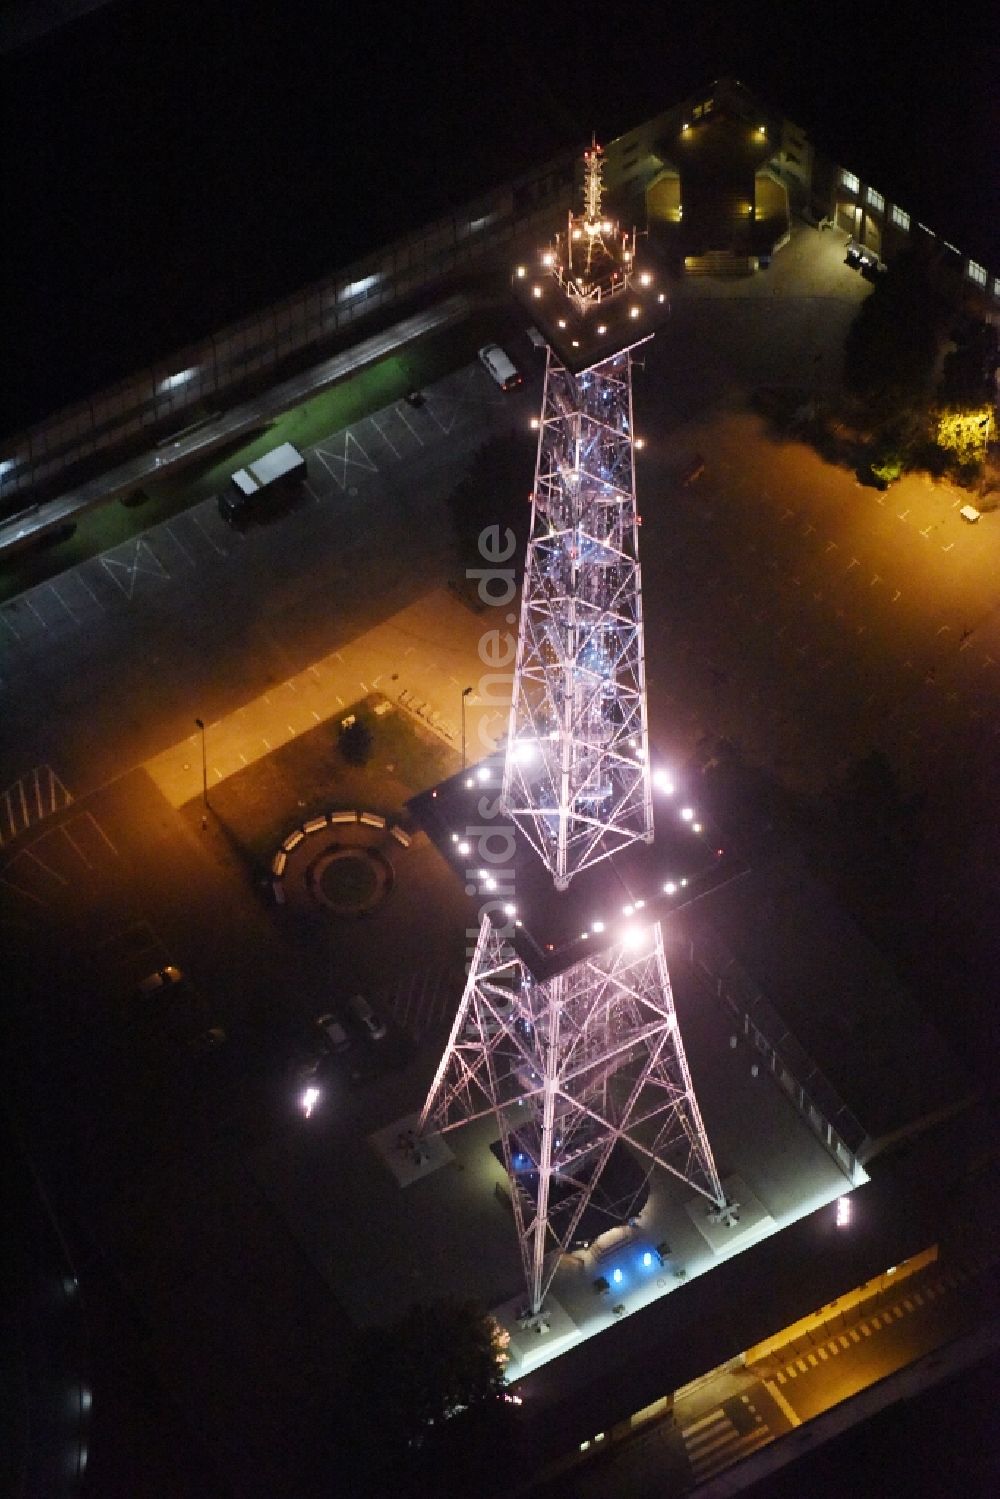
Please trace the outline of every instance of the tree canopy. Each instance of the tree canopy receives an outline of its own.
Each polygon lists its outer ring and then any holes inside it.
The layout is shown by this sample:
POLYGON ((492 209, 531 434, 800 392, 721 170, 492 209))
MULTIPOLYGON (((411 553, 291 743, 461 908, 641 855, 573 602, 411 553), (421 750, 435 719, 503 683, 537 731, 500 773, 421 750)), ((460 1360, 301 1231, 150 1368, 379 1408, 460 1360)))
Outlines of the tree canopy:
POLYGON ((463 560, 469 568, 482 567, 484 562, 480 552, 480 536, 488 527, 499 527, 501 535, 509 527, 517 540, 510 564, 518 574, 522 569, 530 525, 530 501, 532 466, 530 447, 519 432, 491 438, 476 454, 468 473, 452 492, 448 500, 454 534, 463 560))
POLYGON ((861 305, 846 337, 844 375, 848 389, 873 405, 876 415, 892 414, 905 407, 925 404, 931 397, 938 354, 957 312, 960 290, 951 271, 920 250, 912 249, 902 252, 876 281, 872 292, 861 305))
POLYGON ((338 738, 340 753, 348 764, 359 766, 366 764, 371 754, 374 741, 372 729, 364 719, 356 717, 341 727, 338 738))
POLYGON ((443 1300, 413 1306, 396 1322, 368 1333, 363 1357, 358 1361, 354 1381, 355 1391, 363 1396, 365 1405, 378 1412, 379 1442, 396 1452, 421 1443, 432 1429, 465 1411, 495 1399, 503 1388, 507 1337, 495 1322, 473 1303, 443 1300))

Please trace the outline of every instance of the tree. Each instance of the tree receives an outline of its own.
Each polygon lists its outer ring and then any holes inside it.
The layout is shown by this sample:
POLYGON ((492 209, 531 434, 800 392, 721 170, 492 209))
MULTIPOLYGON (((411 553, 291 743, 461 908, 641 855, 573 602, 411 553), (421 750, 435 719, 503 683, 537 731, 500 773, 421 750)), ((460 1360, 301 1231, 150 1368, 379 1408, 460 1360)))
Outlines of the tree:
POLYGON ((366 1406, 378 1411, 377 1443, 388 1458, 422 1446, 429 1434, 452 1419, 496 1400, 504 1384, 507 1334, 474 1303, 443 1300, 412 1306, 403 1317, 388 1326, 372 1330, 356 1366, 352 1385, 366 1406))
POLYGON ((930 399, 938 354, 956 316, 961 290, 953 272, 932 255, 914 246, 899 255, 876 281, 871 295, 862 303, 845 339, 844 379, 849 390, 865 401, 877 419, 924 405, 930 399))
POLYGON ((945 357, 937 393, 939 404, 948 409, 966 411, 982 408, 993 401, 995 372, 999 362, 997 329, 991 324, 963 317, 953 331, 954 346, 945 357))
POLYGON ((946 455, 954 473, 965 482, 978 476, 986 456, 987 443, 991 422, 991 411, 989 406, 971 410, 942 410, 938 412, 935 439, 938 446, 946 455))
POLYGON ((448 500, 454 534, 464 563, 471 568, 484 566, 479 537, 486 528, 499 527, 501 539, 508 528, 514 533, 515 545, 508 564, 519 574, 523 564, 530 524, 530 496, 533 467, 529 448, 520 432, 492 438, 476 453, 468 473, 452 492, 448 500))
POLYGON ((338 743, 341 755, 348 764, 359 766, 366 764, 372 752, 374 737, 371 729, 363 719, 352 717, 341 726, 338 743))

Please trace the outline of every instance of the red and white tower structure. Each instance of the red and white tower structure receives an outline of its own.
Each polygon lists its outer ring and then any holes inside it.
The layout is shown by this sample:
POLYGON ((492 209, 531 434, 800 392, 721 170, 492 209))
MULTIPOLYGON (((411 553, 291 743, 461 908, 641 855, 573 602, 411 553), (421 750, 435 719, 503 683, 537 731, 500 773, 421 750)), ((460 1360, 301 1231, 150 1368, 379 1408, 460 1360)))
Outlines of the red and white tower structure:
MULTIPOLYGON (((585 156, 584 209, 541 255, 537 276, 519 266, 515 284, 549 342, 502 798, 503 809, 546 866, 560 892, 588 868, 653 835, 635 482, 631 374, 634 348, 649 339, 667 298, 636 262, 636 240, 602 214, 601 154, 596 144, 585 156)), ((606 1206, 605 1227, 632 1217, 646 1200, 648 1175, 657 1164, 704 1200, 706 1214, 731 1222, 737 1205, 727 1203, 694 1092, 677 1020, 659 924, 636 916, 641 900, 604 946, 568 949, 564 963, 484 915, 463 998, 421 1115, 420 1130, 443 1132, 488 1114, 497 1120, 532 1314, 539 1312, 562 1253, 574 1243, 587 1209, 606 1206), (643 1162, 622 1200, 601 1192, 615 1151, 643 1162)))

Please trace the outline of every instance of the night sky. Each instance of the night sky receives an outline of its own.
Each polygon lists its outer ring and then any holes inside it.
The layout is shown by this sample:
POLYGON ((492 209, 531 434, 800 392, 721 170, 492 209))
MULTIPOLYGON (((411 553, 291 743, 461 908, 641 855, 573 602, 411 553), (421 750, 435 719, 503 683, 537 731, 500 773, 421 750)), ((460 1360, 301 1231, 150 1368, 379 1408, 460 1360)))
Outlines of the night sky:
POLYGON ((1 304, 8 375, 0 402, 0 431, 11 431, 349 260, 561 147, 620 133, 720 74, 732 74, 806 128, 816 145, 878 185, 958 246, 1000 273, 996 79, 1000 60, 986 4, 965 6, 954 22, 938 7, 844 4, 614 6, 608 3, 470 3, 460 7, 249 0, 115 0, 31 43, 0 53, 4 155, 4 254, 10 269, 1 304))

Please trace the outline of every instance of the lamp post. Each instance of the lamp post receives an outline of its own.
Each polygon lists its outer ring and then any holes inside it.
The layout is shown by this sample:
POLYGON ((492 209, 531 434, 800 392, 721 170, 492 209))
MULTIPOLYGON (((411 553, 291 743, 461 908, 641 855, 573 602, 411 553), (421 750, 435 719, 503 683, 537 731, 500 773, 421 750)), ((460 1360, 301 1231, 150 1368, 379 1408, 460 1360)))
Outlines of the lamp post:
POLYGON ((461 765, 463 772, 466 767, 466 700, 474 690, 470 685, 463 689, 461 696, 461 765))
MULTIPOLYGON (((206 812, 208 808, 207 779, 207 762, 206 749, 205 726, 203 721, 196 717, 194 721, 201 734, 201 745, 203 780, 203 806, 206 812)), ((203 814, 203 827, 206 822, 203 814)))

